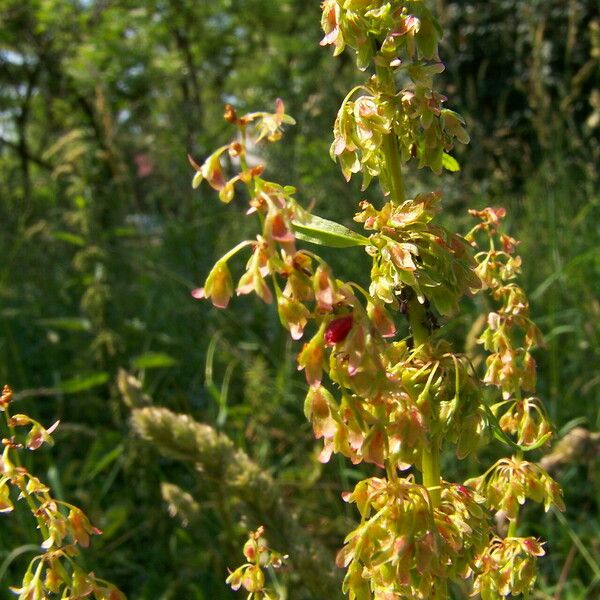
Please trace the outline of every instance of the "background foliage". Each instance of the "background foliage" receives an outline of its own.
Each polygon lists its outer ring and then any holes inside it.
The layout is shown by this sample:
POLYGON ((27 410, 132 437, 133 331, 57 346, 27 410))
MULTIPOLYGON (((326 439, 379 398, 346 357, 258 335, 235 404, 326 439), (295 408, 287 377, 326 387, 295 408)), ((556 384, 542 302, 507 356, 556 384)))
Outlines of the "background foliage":
MULTIPOLYGON (((150 401, 203 422, 229 437, 281 498, 289 523, 272 546, 289 553, 285 531, 304 531, 327 566, 355 514, 340 502, 340 491, 351 486, 353 473, 342 461, 320 466, 310 430, 302 413, 302 378, 294 374, 292 346, 280 331, 274 312, 245 297, 223 314, 189 297, 220 253, 241 237, 245 226, 235 206, 221 207, 206 189, 192 191, 186 151, 201 159, 226 136, 221 104, 231 101, 240 111, 269 109, 279 96, 298 123, 268 158, 268 167, 279 182, 296 185, 303 202, 315 201, 319 215, 352 218, 347 207, 361 192, 345 183, 327 156, 331 128, 339 102, 355 76, 349 55, 335 62, 319 45, 319 5, 298 0, 222 0, 211 2, 184 0, 0 0, 0 381, 14 386, 26 411, 48 422, 61 418, 56 447, 36 457, 59 497, 75 500, 105 532, 88 553, 90 565, 122 587, 131 598, 229 598, 224 581, 227 566, 236 566, 245 530, 275 515, 258 501, 254 506, 219 470, 201 467, 205 458, 184 462, 131 434, 130 410, 150 401), (144 382, 142 392, 122 378, 117 386, 118 369, 126 369, 144 382)), ((600 4, 595 0, 493 0, 436 1, 447 34, 442 49, 447 68, 443 92, 467 119, 473 142, 458 155, 463 171, 446 179, 444 192, 458 225, 467 230, 466 208, 505 204, 511 216, 511 233, 523 240, 524 286, 531 295, 533 315, 545 333, 547 347, 538 353, 541 390, 561 435, 578 425, 600 429, 600 190, 597 167, 600 156, 600 4)), ((538 598, 600 598, 599 462, 589 457, 572 461, 559 472, 568 508, 565 519, 528 512, 528 529, 550 540, 538 598)), ((35 538, 25 512, 4 521, 0 530, 0 598, 15 582, 35 538)), ((349 250, 344 273, 363 280, 366 263, 358 251, 349 250)), ((474 331, 467 307, 464 315, 450 326, 457 340, 474 331)), ((311 598, 311 586, 303 578, 289 598, 311 598)))

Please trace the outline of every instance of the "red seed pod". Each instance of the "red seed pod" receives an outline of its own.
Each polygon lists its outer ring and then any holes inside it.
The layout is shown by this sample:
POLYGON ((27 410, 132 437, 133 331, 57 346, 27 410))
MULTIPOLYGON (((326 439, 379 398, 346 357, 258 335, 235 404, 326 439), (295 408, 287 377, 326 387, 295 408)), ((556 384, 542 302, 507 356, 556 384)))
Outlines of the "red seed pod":
POLYGON ((351 314, 333 320, 329 323, 325 331, 325 341, 327 345, 333 345, 344 341, 353 327, 353 315, 351 314))

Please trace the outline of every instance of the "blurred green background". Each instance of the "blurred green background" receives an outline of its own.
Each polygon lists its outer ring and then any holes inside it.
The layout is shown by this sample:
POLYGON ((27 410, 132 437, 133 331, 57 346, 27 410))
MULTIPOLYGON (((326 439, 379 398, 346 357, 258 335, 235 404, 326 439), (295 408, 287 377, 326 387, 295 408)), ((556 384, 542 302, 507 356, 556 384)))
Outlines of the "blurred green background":
MULTIPOLYGON (((282 498, 285 514, 322 549, 315 571, 326 570, 356 515, 339 498, 356 478, 357 469, 335 459, 325 467, 316 461, 317 446, 303 414, 304 380, 294 370, 295 345, 286 340, 273 310, 248 297, 236 299, 228 311, 218 311, 189 297, 218 257, 254 227, 242 217, 243 200, 224 207, 207 187, 193 192, 186 152, 200 159, 229 139, 230 131, 221 117, 223 104, 230 101, 240 111, 271 109, 278 96, 299 124, 265 155, 270 179, 297 186, 302 203, 315 202, 315 212, 350 224, 357 201, 364 197, 354 183, 347 185, 329 158, 330 131, 340 101, 360 77, 349 54, 335 60, 320 46, 320 3, 301 0, 0 0, 0 381, 16 388, 19 409, 48 423, 61 418, 56 447, 29 457, 29 466, 52 484, 55 494, 82 506, 104 533, 85 554, 89 568, 117 583, 133 599, 212 599, 233 597, 224 584, 227 568, 239 565, 246 527, 256 527, 264 515, 213 471, 170 459, 130 433, 129 408, 115 384, 119 368, 136 375, 155 404, 188 414, 224 433, 274 480, 273 493, 282 498), (171 515, 160 491, 166 481, 192 494, 188 515, 171 515)), ((432 2, 446 32, 441 51, 447 69, 437 85, 467 120, 473 142, 457 154, 463 171, 440 179, 411 171, 409 186, 444 189, 449 226, 467 232, 467 208, 501 204, 508 208, 510 234, 522 240, 523 283, 531 298, 533 315, 545 334, 546 347, 538 351, 539 389, 561 436, 577 426, 600 430, 600 4, 595 0, 439 0, 432 2)), ((535 598, 600 598, 600 474, 593 450, 554 473, 564 487, 568 509, 563 518, 531 509, 525 512, 523 531, 549 539, 535 598)), ((3 517, 0 529, 0 598, 9 598, 37 539, 26 509, 3 517)), ((368 277, 367 258, 349 249, 333 259, 346 276, 364 281, 368 277)), ((465 302, 465 312, 446 327, 460 348, 471 328, 476 308, 465 302)), ((289 598, 315 598, 298 574, 290 574, 289 598)), ((277 533, 281 524, 273 522, 273 547, 288 553, 277 533)), ((444 471, 450 479, 457 470, 450 456, 444 471)), ((489 458, 468 465, 472 472, 482 471, 489 458)), ((379 192, 374 185, 367 195, 376 200, 379 192)))

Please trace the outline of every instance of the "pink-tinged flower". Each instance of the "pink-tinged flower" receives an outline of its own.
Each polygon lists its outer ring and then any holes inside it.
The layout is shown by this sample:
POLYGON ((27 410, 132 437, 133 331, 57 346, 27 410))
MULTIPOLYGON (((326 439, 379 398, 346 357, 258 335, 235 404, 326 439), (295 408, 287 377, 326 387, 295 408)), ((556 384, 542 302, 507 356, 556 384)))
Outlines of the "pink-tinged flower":
POLYGON ((384 454, 385 448, 385 434, 379 429, 374 429, 365 439, 360 450, 363 457, 366 462, 373 463, 380 467, 383 467, 385 458, 384 454))
POLYGON ((212 154, 203 165, 201 169, 202 176, 209 184, 212 188, 218 191, 222 190, 226 186, 226 181, 220 161, 220 153, 212 154))
POLYGON ((91 595, 94 591, 95 586, 94 583, 93 574, 89 575, 79 567, 74 567, 72 578, 72 598, 84 598, 91 595))
POLYGON ((393 319, 390 314, 385 308, 382 302, 376 300, 375 302, 371 302, 368 304, 367 311, 372 322, 382 337, 387 338, 394 337, 396 334, 396 326, 393 319))
POLYGON ((258 134, 256 144, 265 138, 272 142, 280 140, 283 134, 282 127, 284 124, 293 125, 296 123, 294 119, 285 113, 285 108, 284 103, 279 97, 275 103, 275 113, 265 113, 267 112, 252 113, 245 116, 246 121, 249 122, 256 119, 256 127, 258 134))
POLYGON ((352 377, 357 373, 363 364, 365 356, 366 344, 365 332, 364 327, 362 325, 354 327, 345 343, 345 350, 348 354, 348 374, 352 377))
POLYGON ((236 291, 237 295, 245 295, 254 292, 266 303, 271 304, 273 297, 271 291, 258 268, 252 267, 240 278, 236 291))
POLYGON ((330 312, 332 309, 335 302, 336 293, 335 292, 335 284, 328 268, 321 265, 316 270, 313 279, 313 284, 317 305, 317 309, 322 312, 330 312))
POLYGON ((98 600, 126 600, 125 596, 119 589, 112 585, 108 587, 98 588, 97 586, 94 590, 94 593, 98 596, 98 600))
POLYGON ((0 411, 4 411, 5 409, 10 403, 12 399, 13 395, 12 389, 6 384, 3 388, 2 393, 0 397, 0 411))
POLYGON ((195 190, 201 183, 205 179, 214 190, 221 191, 226 185, 227 181, 221 165, 220 158, 223 153, 229 149, 229 144, 221 147, 208 157, 204 163, 200 166, 196 162, 189 154, 188 160, 196 172, 192 182, 192 186, 195 190))
POLYGON ((333 437, 336 431, 336 423, 332 416, 331 407, 334 403, 334 399, 328 391, 322 387, 320 386, 310 388, 305 400, 304 409, 305 415, 312 425, 314 434, 317 439, 324 437, 329 438, 333 437))
POLYGON ((413 36, 419 31, 421 24, 419 18, 412 15, 408 15, 403 19, 402 19, 396 28, 391 35, 394 37, 400 37, 408 34, 413 36))
POLYGON ((246 567, 245 565, 240 567, 234 571, 230 573, 225 582, 235 591, 239 590, 242 584, 242 580, 246 567))
POLYGON ((269 262, 268 246, 263 238, 259 236, 254 251, 247 264, 247 269, 243 276, 239 280, 236 290, 237 295, 245 295, 253 292, 257 294, 265 303, 270 304, 273 298, 272 293, 264 278, 271 273, 269 262))
POLYGON ((246 542, 243 548, 243 553, 247 560, 251 562, 254 562, 256 558, 258 548, 257 541, 251 536, 246 542))
POLYGON ((27 448, 31 450, 37 450, 44 443, 51 445, 54 443, 51 435, 59 425, 60 421, 56 421, 52 426, 47 429, 36 423, 32 428, 27 437, 26 444, 27 448))
POLYGON ((319 44, 322 46, 333 44, 335 47, 334 56, 341 54, 345 47, 345 41, 338 22, 339 16, 339 7, 335 0, 325 0, 322 7, 323 13, 321 23, 325 35, 319 44))
POLYGON ((75 507, 71 507, 68 518, 71 529, 71 534, 75 543, 76 543, 83 547, 89 547, 90 535, 100 535, 102 532, 94 526, 92 526, 87 517, 81 510, 75 507))
POLYGON ((305 370, 306 379, 310 386, 315 387, 320 385, 322 377, 323 365, 325 357, 325 352, 323 336, 323 328, 321 328, 313 338, 309 342, 305 344, 297 359, 298 365, 298 370, 305 370))
POLYGON ((409 271, 416 271, 416 265, 413 259, 413 255, 417 253, 417 249, 413 244, 401 243, 390 243, 385 247, 394 265, 399 269, 409 271))
POLYGON ((36 600, 46 598, 44 587, 41 577, 42 577, 42 570, 44 566, 44 561, 40 560, 34 574, 29 569, 23 579, 21 588, 11 587, 9 588, 12 593, 18 595, 18 600, 36 600))
POLYGON ((335 445, 333 439, 327 438, 324 441, 324 445, 318 457, 318 461, 323 464, 328 463, 335 449, 335 445))
POLYGON ((251 593, 256 593, 261 592, 264 588, 265 581, 264 574, 260 567, 255 565, 246 569, 242 578, 242 585, 245 589, 247 591, 251 593))
POLYGON ((290 331, 293 340, 297 340, 301 339, 305 327, 310 316, 308 309, 301 303, 302 302, 282 296, 278 300, 278 309, 281 322, 284 327, 290 331))
POLYGON ((537 557, 545 555, 545 551, 543 548, 541 543, 534 538, 525 538, 521 540, 521 545, 524 550, 529 554, 537 557))
POLYGON ((334 345, 343 342, 347 337, 353 326, 354 319, 352 314, 351 314, 337 318, 329 322, 326 328, 324 338, 327 345, 334 345))
POLYGON ((207 277, 204 288, 199 288, 192 291, 191 294, 195 299, 210 299, 215 307, 220 308, 226 308, 233 294, 233 285, 230 271, 226 261, 220 260, 215 265, 207 277))
POLYGON ((520 242, 509 236, 505 234, 501 234, 500 238, 502 243, 503 251, 509 254, 511 254, 515 251, 516 247, 520 242))
POLYGON ((55 593, 59 591, 62 585, 64 572, 59 560, 55 559, 51 559, 45 562, 47 566, 44 581, 44 585, 48 591, 55 593))
POLYGON ((312 272, 312 262, 309 256, 301 252, 296 252, 293 257, 287 256, 283 275, 287 277, 287 282, 283 292, 284 296, 295 299, 299 301, 311 301, 315 297, 311 280, 312 272))
POLYGON ((264 232, 264 236, 267 241, 273 240, 280 243, 288 254, 293 254, 295 250, 294 244, 295 240, 295 236, 282 212, 278 211, 270 211, 265 221, 264 232))

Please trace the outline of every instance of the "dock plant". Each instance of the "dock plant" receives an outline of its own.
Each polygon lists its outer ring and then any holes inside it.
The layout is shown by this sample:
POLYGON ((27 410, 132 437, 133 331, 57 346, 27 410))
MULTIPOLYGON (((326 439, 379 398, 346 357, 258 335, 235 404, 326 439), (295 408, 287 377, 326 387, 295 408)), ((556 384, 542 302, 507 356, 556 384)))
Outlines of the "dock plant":
MULTIPOLYGON (((259 228, 256 238, 242 241, 216 263, 202 288, 192 291, 195 298, 209 298, 217 308, 226 308, 233 295, 256 294, 263 302, 275 304, 281 323, 294 340, 303 340, 296 360, 308 386, 304 408, 316 438, 322 440, 321 462, 339 453, 352 462, 373 464, 373 475, 343 494, 343 500, 355 506, 360 520, 337 555, 337 565, 345 570, 342 592, 352 599, 450 599, 453 589, 487 600, 529 595, 536 578, 536 559, 544 554, 544 542, 521 531, 518 514, 527 500, 562 509, 561 489, 544 470, 525 456, 547 443, 553 433, 542 403, 535 395, 536 364, 531 351, 540 343, 540 332, 530 318, 528 299, 517 282, 522 261, 516 253, 518 243, 503 230, 504 208, 471 211, 476 223, 465 236, 441 225, 442 191, 412 194, 405 184, 404 172, 417 168, 440 173, 460 168, 451 153, 455 145, 470 142, 463 118, 445 105, 448 99, 434 88, 434 78, 445 69, 438 53, 441 28, 423 0, 325 0, 322 4, 323 46, 332 46, 336 56, 349 49, 366 80, 346 94, 336 118, 330 154, 347 180, 360 175, 364 189, 377 179, 382 193, 379 202, 358 201, 353 219, 364 231, 360 232, 317 216, 297 201, 295 188, 266 180, 263 166, 247 166, 248 143, 280 141, 285 126, 295 123, 278 99, 274 113, 257 112, 239 116, 231 105, 226 107, 225 118, 233 127, 232 139, 200 164, 191 158, 196 188, 204 179, 226 204, 238 196, 249 198, 248 214, 256 217, 259 228), (480 368, 451 344, 442 325, 460 312, 461 298, 486 295, 491 308, 478 341, 489 355, 480 368), (442 453, 463 461, 494 440, 502 442, 511 454, 465 482, 447 481, 441 471, 442 453), (368 286, 343 279, 316 250, 326 245, 345 253, 366 252, 372 264, 368 286), (228 262, 237 252, 250 254, 244 271, 235 283, 228 262), (409 336, 400 337, 402 320, 408 323, 409 336), (504 518, 508 527, 498 527, 494 515, 504 518)), ((272 596, 263 590, 258 568, 246 566, 257 574, 248 590, 252 598, 272 596)))
POLYGON ((59 425, 58 421, 48 428, 24 413, 11 414, 13 393, 10 387, 4 386, 0 398, 0 428, 5 436, 2 440, 3 450, 0 456, 0 513, 11 513, 15 508, 16 501, 26 504, 31 514, 31 518, 42 539, 39 548, 40 552, 30 561, 20 586, 9 588, 19 600, 39 600, 92 598, 96 600, 125 600, 125 596, 116 586, 85 569, 80 549, 90 546, 91 537, 103 533, 92 525, 83 511, 75 505, 53 497, 51 488, 26 468, 20 454, 26 451, 35 451, 44 445, 53 445, 52 433, 59 425))

